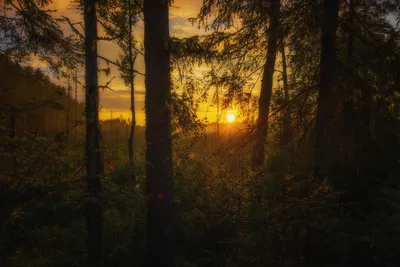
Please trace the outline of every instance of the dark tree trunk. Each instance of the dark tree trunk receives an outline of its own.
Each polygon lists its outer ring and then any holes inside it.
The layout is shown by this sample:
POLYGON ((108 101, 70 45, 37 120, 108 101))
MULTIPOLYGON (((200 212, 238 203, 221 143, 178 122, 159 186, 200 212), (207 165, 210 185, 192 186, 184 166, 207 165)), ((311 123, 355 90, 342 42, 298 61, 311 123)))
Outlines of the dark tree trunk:
MULTIPOLYGON (((354 126, 356 122, 355 119, 356 118, 354 109, 353 92, 353 87, 351 82, 349 81, 346 89, 344 103, 343 101, 344 120, 345 124, 344 129, 344 145, 343 149, 344 155, 344 166, 345 178, 350 179, 356 175, 355 152, 355 130, 354 126)), ((347 61, 348 69, 351 70, 353 69, 353 47, 354 31, 353 27, 354 17, 354 12, 355 6, 354 0, 349 0, 349 12, 348 29, 347 52, 347 61)))
POLYGON ((174 266, 172 225, 173 219, 173 206, 172 159, 171 125, 170 102, 171 97, 170 58, 168 49, 169 37, 169 10, 168 1, 152 0, 144 0, 144 9, 145 37, 144 39, 145 53, 146 77, 145 81, 146 87, 146 158, 147 186, 148 205, 147 216, 147 239, 148 245, 147 266, 174 266))
POLYGON ((77 70, 75 70, 75 101, 74 106, 75 104, 74 113, 74 121, 75 121, 74 125, 75 129, 74 127, 75 135, 74 133, 75 144, 75 148, 78 149, 77 133, 78 125, 78 106, 79 106, 77 96, 78 79, 77 70))
POLYGON ((132 118, 128 142, 129 163, 131 169, 132 181, 135 182, 136 180, 134 161, 134 134, 136 123, 135 113, 134 82, 134 61, 135 61, 132 50, 132 44, 133 46, 132 37, 132 30, 133 24, 132 19, 132 11, 131 0, 128 0, 129 24, 129 41, 128 39, 129 55, 130 86, 131 106, 131 114, 132 118))
POLYGON ((14 141, 16 133, 16 121, 15 116, 14 114, 10 114, 9 123, 9 135, 11 142, 10 146, 9 147, 9 153, 12 155, 14 155, 15 150, 15 146, 14 141))
MULTIPOLYGON (((69 138, 70 124, 70 95, 71 91, 70 80, 70 76, 68 76, 67 94, 67 102, 66 119, 66 131, 65 133, 66 137, 66 141, 67 143, 69 138)), ((67 74, 70 75, 70 74, 71 73, 67 74)))
POLYGON ((14 171, 16 171, 18 168, 18 164, 17 160, 15 156, 15 150, 16 146, 15 142, 16 130, 16 118, 15 114, 10 114, 9 123, 9 132, 10 142, 8 146, 7 147, 7 152, 9 153, 10 157, 10 162, 8 162, 14 171))
POLYGON ((289 89, 287 71, 287 66, 285 50, 285 44, 283 38, 282 39, 282 43, 280 48, 281 52, 282 60, 282 73, 284 92, 284 101, 285 109, 283 112, 283 130, 282 145, 287 145, 291 138, 292 134, 291 129, 291 125, 290 110, 288 106, 289 100, 289 89))
POLYGON ((270 13, 271 20, 269 30, 268 46, 267 51, 266 62, 264 66, 260 95, 258 103, 259 106, 258 111, 258 116, 255 135, 255 141, 252 153, 252 168, 257 169, 263 165, 265 155, 265 143, 268 131, 268 124, 272 93, 273 85, 273 77, 276 57, 277 49, 277 43, 279 32, 280 3, 280 0, 273 0, 271 14, 270 13))
POLYGON ((99 105, 99 95, 97 65, 97 24, 95 0, 84 0, 84 7, 85 33, 85 63, 86 106, 86 156, 87 178, 87 188, 88 196, 85 207, 87 227, 87 241, 88 265, 94 267, 103 266, 101 228, 102 230, 102 214, 99 197, 100 189, 100 178, 103 171, 99 143, 100 136, 98 111, 99 105))
POLYGON ((316 118, 316 151, 315 174, 317 178, 322 180, 329 175, 332 162, 331 152, 332 154, 331 139, 332 125, 334 118, 336 109, 334 88, 335 72, 337 67, 336 56, 336 49, 335 45, 336 41, 336 33, 338 21, 339 0, 324 0, 323 6, 322 23, 322 35, 320 71, 320 84, 318 100, 318 104, 316 118))
POLYGON ((365 174, 369 172, 376 163, 373 160, 374 129, 373 110, 374 106, 373 97, 373 87, 366 85, 362 91, 362 97, 361 112, 360 110, 361 115, 360 119, 361 123, 360 128, 358 135, 358 140, 359 146, 358 150, 359 163, 359 167, 365 174))

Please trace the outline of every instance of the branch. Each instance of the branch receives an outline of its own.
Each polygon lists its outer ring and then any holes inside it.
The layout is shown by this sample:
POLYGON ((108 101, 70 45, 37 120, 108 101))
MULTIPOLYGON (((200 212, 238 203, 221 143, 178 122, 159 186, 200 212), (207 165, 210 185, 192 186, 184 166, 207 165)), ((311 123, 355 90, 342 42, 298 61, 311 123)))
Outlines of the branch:
MULTIPOLYGON (((118 34, 113 37, 98 37, 99 40, 112 41, 118 39, 120 39, 124 37, 124 35, 125 34, 121 33, 119 34, 118 34)), ((108 26, 104 24, 101 20, 97 19, 97 22, 105 29, 109 31, 112 31, 108 26)))
POLYGON ((82 24, 80 23, 72 23, 69 18, 68 18, 64 16, 63 17, 67 22, 70 26, 73 31, 74 32, 79 36, 81 37, 79 38, 85 39, 85 37, 76 29, 74 25, 77 24, 82 24))
POLYGON ((313 123, 316 119, 315 115, 309 122, 306 127, 302 135, 298 141, 297 142, 297 150, 299 150, 301 144, 304 139, 309 131, 309 130, 311 127, 313 123))
POLYGON ((134 2, 138 8, 143 14, 144 12, 144 11, 142 6, 139 2, 138 0, 134 0, 134 2))
MULTIPOLYGON (((130 73, 130 70, 123 67, 117 63, 100 55, 97 55, 97 57, 115 66, 116 66, 121 69, 125 71, 129 71, 130 73)), ((136 70, 133 70, 133 72, 140 75, 145 76, 145 74, 140 72, 136 70)))
MULTIPOLYGON (((112 41, 117 39, 121 39, 127 43, 128 43, 128 39, 127 41, 123 33, 119 34, 114 37, 108 38, 102 37, 98 38, 101 40, 105 40, 112 41)), ((101 21, 99 19, 98 21, 104 29, 110 32, 113 32, 113 30, 101 21)), ((135 45, 132 45, 133 49, 139 54, 143 56, 144 56, 144 53, 138 49, 137 49, 135 45)), ((132 36, 128 37, 131 38, 131 37, 132 36)))
POLYGON ((132 48, 139 54, 143 56, 144 56, 144 53, 140 50, 138 48, 137 49, 135 45, 133 45, 132 48))
POLYGON ((112 91, 115 91, 113 89, 109 87, 110 84, 115 77, 115 76, 109 80, 106 84, 107 85, 102 86, 104 85, 99 85, 98 87, 102 89, 108 89, 112 91))

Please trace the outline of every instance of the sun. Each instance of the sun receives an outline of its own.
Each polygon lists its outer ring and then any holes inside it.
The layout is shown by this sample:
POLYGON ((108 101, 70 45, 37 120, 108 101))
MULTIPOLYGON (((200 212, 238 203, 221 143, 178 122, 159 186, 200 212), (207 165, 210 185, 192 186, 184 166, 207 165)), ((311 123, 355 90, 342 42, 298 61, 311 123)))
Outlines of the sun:
POLYGON ((236 118, 235 114, 231 113, 228 113, 227 115, 227 119, 228 123, 233 123, 236 119, 236 118))

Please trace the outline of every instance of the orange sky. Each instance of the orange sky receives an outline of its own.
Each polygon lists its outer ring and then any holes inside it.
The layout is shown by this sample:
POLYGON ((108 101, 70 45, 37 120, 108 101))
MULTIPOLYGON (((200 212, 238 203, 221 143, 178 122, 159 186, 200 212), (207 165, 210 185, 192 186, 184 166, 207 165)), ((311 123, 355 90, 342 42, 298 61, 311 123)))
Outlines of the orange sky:
MULTIPOLYGON (((115 78, 110 85, 113 91, 108 90, 101 92, 100 103, 101 107, 100 112, 100 119, 107 119, 111 117, 111 110, 114 118, 122 116, 126 118, 130 118, 130 105, 129 90, 119 77, 118 71, 115 67, 111 66, 111 77, 106 77, 102 74, 99 74, 99 79, 100 85, 105 84, 115 75, 115 78)), ((186 37, 204 34, 205 32, 192 25, 188 22, 188 18, 195 17, 198 13, 202 4, 202 0, 175 0, 170 10, 170 34, 174 37, 186 37)), ((136 120, 139 125, 144 125, 145 121, 144 110, 144 95, 145 89, 143 76, 137 75, 135 81, 135 96, 136 120)), ((71 0, 54 0, 49 8, 57 10, 54 16, 68 16, 72 22, 82 22, 84 17, 70 6, 71 0)), ((116 59, 119 53, 118 47, 111 42, 99 41, 99 54, 112 60, 116 59)), ((200 107, 198 115, 201 119, 207 117, 208 121, 212 122, 216 120, 216 108, 210 106, 210 103, 202 103, 200 107)), ((140 42, 143 38, 143 23, 140 21, 135 30, 137 40, 140 42)), ((138 56, 135 68, 144 74, 144 60, 142 56, 138 56)), ((206 67, 195 69, 196 75, 200 76, 206 67)), ((36 67, 41 67, 45 68, 42 63, 34 60, 32 64, 36 67)), ((78 95, 78 100, 83 100, 83 90, 81 89, 78 95)), ((65 24, 62 28, 67 32, 71 32, 69 26, 65 24)), ((81 80, 83 81, 84 72, 80 71, 81 80)), ((59 80, 58 83, 66 85, 66 81, 59 80)), ((98 36, 102 36, 101 28, 98 36)), ((258 90, 255 90, 254 94, 258 95, 258 90)), ((103 62, 101 68, 106 66, 103 62)), ((388 19, 393 23, 394 19, 388 19)), ((224 113, 221 117, 225 118, 224 113)), ((281 68, 278 64, 277 68, 281 68)), ((278 79, 276 74, 275 79, 278 79)))
MULTIPOLYGON (((100 103, 101 107, 100 112, 100 119, 107 119, 111 117, 111 110, 113 118, 122 116, 126 118, 130 118, 130 106, 129 89, 119 77, 118 71, 115 67, 111 66, 111 77, 100 74, 99 79, 99 84, 106 84, 111 78, 115 76, 115 78, 110 85, 113 91, 107 90, 101 92, 100 103)), ((188 18, 196 16, 202 4, 202 0, 175 0, 170 10, 170 34, 174 37, 186 37, 198 34, 204 34, 204 31, 199 30, 197 26, 193 26, 188 22, 188 18)), ((135 81, 135 96, 136 120, 139 125, 144 125, 145 120, 144 113, 144 93, 145 89, 143 76, 137 75, 135 81)), ((57 10, 54 16, 68 16, 72 22, 83 22, 83 17, 70 4, 70 0, 54 0, 49 8, 57 10)), ((116 59, 119 53, 119 48, 111 42, 99 41, 99 54, 112 60, 116 59)), ((207 117, 209 121, 215 121, 216 117, 216 110, 207 103, 202 103, 198 115, 201 118, 207 117)), ((135 30, 136 36, 139 41, 143 40, 143 24, 141 21, 135 30)), ((141 55, 137 60, 135 67, 139 72, 144 72, 144 60, 141 55)), ((69 25, 63 25, 64 31, 70 32, 69 25)), ((77 97, 81 100, 83 99, 83 91, 81 90, 77 97)), ((34 66, 43 67, 40 62, 34 62, 34 66)), ((195 73, 201 74, 202 70, 198 68, 195 73)), ((59 80, 58 83, 66 84, 66 81, 59 80)), ((82 79, 84 74, 81 70, 80 75, 82 79)), ((100 29, 99 36, 103 35, 100 29)), ((103 67, 107 65, 101 63, 103 67)))

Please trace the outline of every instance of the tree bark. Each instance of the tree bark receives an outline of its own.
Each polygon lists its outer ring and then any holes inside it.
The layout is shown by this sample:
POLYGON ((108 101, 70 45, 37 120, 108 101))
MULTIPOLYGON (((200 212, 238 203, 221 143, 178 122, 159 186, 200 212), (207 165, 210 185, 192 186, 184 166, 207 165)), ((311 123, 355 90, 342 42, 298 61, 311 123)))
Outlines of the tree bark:
POLYGON ((290 140, 292 135, 291 128, 291 124, 290 111, 288 106, 287 106, 289 102, 289 87, 288 83, 287 66, 286 58, 285 47, 284 39, 282 37, 282 43, 280 48, 281 52, 282 60, 282 73, 284 92, 284 105, 286 106, 284 111, 283 120, 283 130, 282 145, 287 145, 290 140))
MULTIPOLYGON (((365 174, 371 171, 376 163, 373 161, 374 157, 373 153, 374 135, 374 122, 373 111, 374 107, 373 94, 373 88, 368 85, 363 88, 362 93, 362 101, 360 113, 360 129, 358 132, 358 138, 359 148, 358 146, 359 169, 365 174)), ((364 75, 367 76, 367 74, 364 75)))
POLYGON ((97 65, 97 29, 96 4, 96 0, 84 0, 84 7, 85 35, 85 79, 86 121, 86 157, 87 179, 87 188, 88 196, 85 207, 87 228, 87 241, 88 265, 94 267, 103 266, 101 228, 102 230, 102 212, 100 204, 100 180, 103 170, 99 142, 100 137, 98 109, 99 107, 99 95, 97 65))
POLYGON ((339 0, 324 0, 323 7, 322 22, 321 29, 322 27, 320 74, 320 84, 316 120, 316 151, 315 172, 315 176, 321 180, 327 177, 330 173, 332 160, 331 154, 332 150, 331 144, 331 137, 332 125, 335 115, 335 110, 336 108, 335 101, 334 82, 335 72, 337 68, 336 53, 336 49, 335 45, 336 41, 336 33, 338 21, 339 0))
POLYGON ((74 136, 75 142, 75 146, 76 150, 78 148, 77 133, 78 126, 78 122, 77 117, 78 119, 77 113, 78 115, 78 105, 79 107, 77 96, 78 79, 77 70, 75 70, 75 101, 74 106, 75 104, 74 113, 74 117, 75 125, 74 123, 75 128, 74 129, 75 133, 74 136))
POLYGON ((272 8, 270 16, 271 20, 269 30, 268 46, 267 51, 266 62, 264 66, 260 95, 258 103, 258 117, 256 126, 255 139, 252 154, 252 166, 253 170, 257 169, 263 165, 265 154, 265 143, 268 131, 269 116, 273 85, 273 77, 276 58, 277 47, 277 43, 279 32, 280 4, 280 0, 273 0, 272 4, 272 8))
POLYGON ((9 123, 9 132, 10 142, 7 149, 10 156, 10 165, 14 171, 18 169, 18 164, 17 160, 15 156, 15 150, 16 146, 15 141, 16 133, 17 129, 16 124, 16 115, 12 113, 10 114, 9 123))
POLYGON ((66 120, 66 133, 65 131, 66 137, 66 141, 67 143, 69 138, 70 124, 70 96, 71 91, 70 80, 70 73, 68 73, 68 77, 67 94, 67 103, 66 120))
POLYGON ((172 153, 171 130, 171 118, 170 101, 171 97, 170 56, 168 49, 169 37, 169 10, 168 1, 160 0, 144 0, 144 9, 145 39, 144 37, 145 53, 146 76, 145 80, 146 88, 145 106, 146 110, 146 161, 148 206, 147 215, 147 266, 174 266, 173 253, 173 237, 172 233, 173 211, 172 153))
POLYGON ((128 38, 129 56, 130 85, 131 107, 131 115, 132 117, 128 141, 128 145, 129 161, 131 172, 132 177, 132 181, 135 182, 136 180, 134 161, 134 134, 136 123, 135 108, 134 83, 134 61, 135 61, 132 50, 132 44, 133 46, 132 37, 132 30, 133 24, 132 19, 132 11, 131 0, 128 0, 129 24, 129 40, 128 38))
MULTIPOLYGON (((354 126, 356 122, 355 117, 354 105, 353 96, 354 90, 351 82, 349 81, 346 89, 344 103, 343 101, 344 121, 345 125, 344 128, 344 145, 343 149, 344 155, 344 169, 345 177, 349 179, 356 175, 355 150, 355 131, 354 126)), ((352 70, 353 68, 353 47, 354 31, 353 26, 354 20, 355 0, 349 0, 349 12, 348 29, 347 52, 347 64, 349 69, 352 70)))

